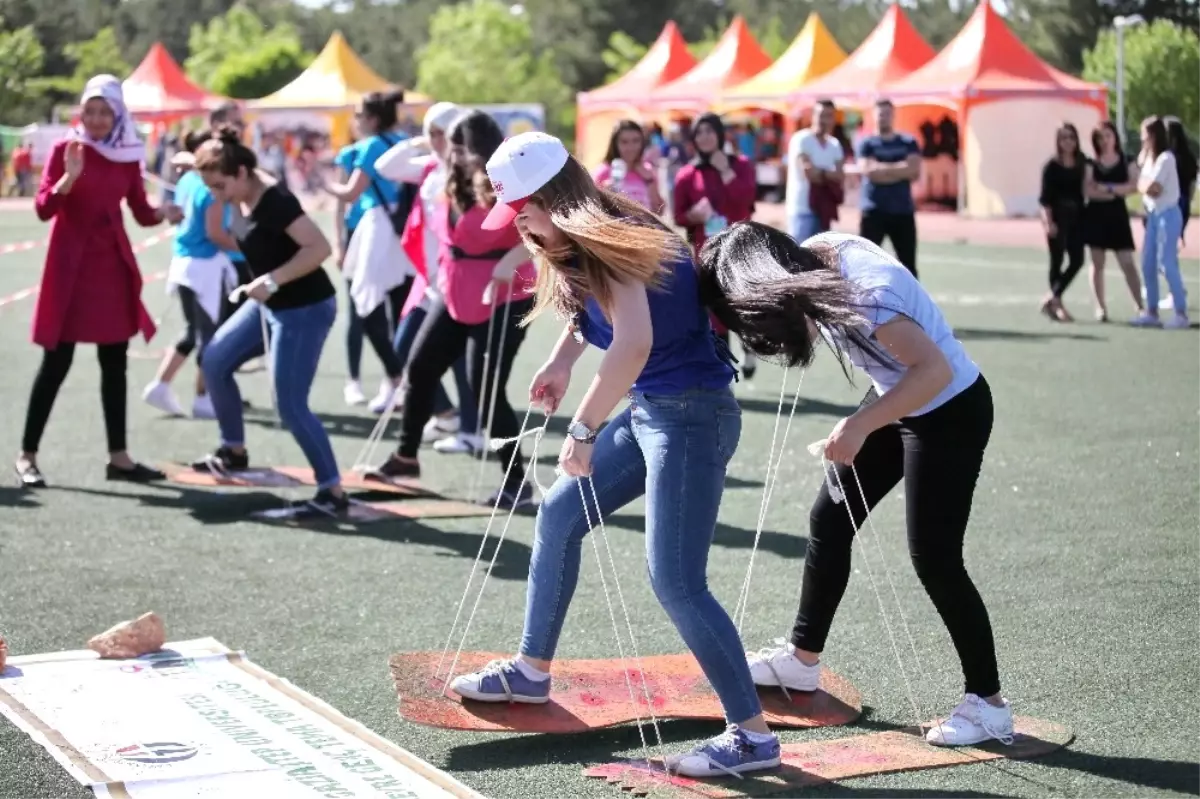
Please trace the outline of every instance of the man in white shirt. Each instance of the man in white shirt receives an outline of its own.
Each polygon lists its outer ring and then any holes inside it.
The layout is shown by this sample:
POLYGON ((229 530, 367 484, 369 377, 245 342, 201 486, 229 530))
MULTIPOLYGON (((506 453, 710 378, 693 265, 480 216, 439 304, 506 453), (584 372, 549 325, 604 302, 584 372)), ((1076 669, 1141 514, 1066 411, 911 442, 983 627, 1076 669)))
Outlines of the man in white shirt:
POLYGON ((844 154, 841 144, 832 134, 835 123, 835 107, 831 100, 821 100, 813 107, 811 127, 794 133, 788 144, 787 160, 786 209, 790 234, 799 242, 829 229, 813 211, 810 202, 814 184, 835 184, 840 187, 844 177, 843 172, 844 154))

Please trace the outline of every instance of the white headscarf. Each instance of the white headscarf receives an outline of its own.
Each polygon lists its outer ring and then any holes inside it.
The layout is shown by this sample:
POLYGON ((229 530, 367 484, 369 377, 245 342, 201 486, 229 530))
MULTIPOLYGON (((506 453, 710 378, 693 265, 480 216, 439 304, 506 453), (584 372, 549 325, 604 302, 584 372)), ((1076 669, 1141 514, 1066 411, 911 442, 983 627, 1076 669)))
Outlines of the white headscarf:
POLYGON ((89 79, 83 91, 80 102, 81 107, 91 99, 102 98, 110 107, 114 116, 113 128, 103 140, 92 139, 87 133, 81 121, 72 130, 72 137, 86 143, 110 161, 121 163, 135 163, 145 161, 145 145, 138 135, 132 118, 125 105, 121 83, 117 76, 102 74, 89 79))
POLYGON ((431 106, 426 113, 423 120, 423 133, 428 138, 433 128, 437 128, 448 134, 455 121, 464 113, 464 109, 454 103, 446 102, 438 102, 431 106))

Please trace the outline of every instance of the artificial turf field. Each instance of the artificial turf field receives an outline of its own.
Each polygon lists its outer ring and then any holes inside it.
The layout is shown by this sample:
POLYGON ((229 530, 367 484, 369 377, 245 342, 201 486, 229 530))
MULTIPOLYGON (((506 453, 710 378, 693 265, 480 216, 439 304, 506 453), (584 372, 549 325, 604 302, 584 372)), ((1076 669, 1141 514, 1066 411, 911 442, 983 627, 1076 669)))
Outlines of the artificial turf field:
MULTIPOLYGON (((1120 324, 1051 325, 1035 311, 1045 284, 1041 251, 928 244, 921 249, 921 275, 992 384, 997 419, 967 536, 967 563, 991 611, 1005 690, 1018 713, 1069 724, 1078 736, 1070 748, 1032 762, 999 762, 854 780, 803 791, 812 796, 1138 796, 1200 793, 1198 541, 1200 530, 1200 339, 1196 331, 1133 330, 1120 324)), ((97 631, 149 609, 165 618, 169 641, 211 635, 491 797, 616 797, 618 789, 580 778, 580 768, 641 751, 634 726, 551 740, 441 731, 400 720, 386 662, 392 652, 442 648, 486 519, 383 522, 354 529, 298 529, 250 521, 246 514, 279 502, 269 492, 123 486, 103 480, 104 439, 95 359, 82 347, 54 410, 40 459, 52 489, 35 493, 0 487, 0 627, 13 655, 79 648, 97 631)), ((848 385, 828 355, 807 376, 762 537, 744 636, 753 649, 790 630, 805 544, 807 510, 822 473, 805 448, 853 410, 868 381, 848 385)), ((784 742, 841 737, 912 724, 912 712, 860 553, 826 653, 827 662, 863 692, 864 716, 850 728, 783 732, 784 742)), ((763 365, 754 380, 735 387, 745 411, 742 443, 732 464, 708 571, 713 590, 729 609, 737 599, 754 536, 782 371, 763 365)), ((927 715, 949 712, 960 696, 961 677, 949 640, 906 561, 901 487, 880 505, 874 517, 923 669, 913 688, 927 715)), ((510 650, 519 638, 533 521, 515 517, 467 645, 470 650, 510 650)), ((636 505, 605 520, 642 654, 679 652, 683 646, 650 592, 644 569, 642 508, 636 505)), ((164 419, 137 399, 157 364, 151 357, 130 361, 130 445, 135 456, 150 462, 190 459, 215 445, 215 422, 164 419)), ((0 720, 0 797, 90 797, 28 736, 0 720)), ((0 308, 4 453, 15 454, 37 353, 28 342, 31 301, 0 308)), ((375 420, 364 410, 344 407, 344 312, 325 352, 312 398, 344 466, 351 463, 375 420)), ((561 657, 616 657, 612 628, 591 547, 585 547, 584 571, 561 645, 561 657)), ((303 465, 299 449, 273 422, 265 376, 239 378, 255 409, 248 413, 249 449, 259 465, 303 465)), ((509 387, 515 406, 558 331, 550 318, 532 327, 509 387)), ((471 460, 428 453, 423 460, 428 485, 460 497, 473 478, 471 460)), ((0 297, 36 283, 44 250, 0 255, 0 297)), ((0 243, 44 238, 47 230, 28 212, 0 213, 0 243)), ((663 737, 681 749, 720 730, 719 724, 664 723, 663 737)), ((1121 320, 1131 311, 1115 266, 1109 264, 1110 311, 1121 320)), ((1080 320, 1091 318, 1084 273, 1065 299, 1080 320)), ((543 445, 542 481, 550 481, 565 415, 543 445)), ((577 402, 599 356, 591 351, 580 364, 565 413, 577 402)), ((140 256, 145 274, 166 268, 170 245, 163 242, 140 256)), ((153 315, 168 307, 161 281, 144 292, 153 315)), ((153 351, 172 341, 181 321, 172 310, 153 351)), ((368 393, 380 371, 369 346, 363 359, 368 393)), ((1197 261, 1183 264, 1188 289, 1200 296, 1197 261)), ((175 381, 182 402, 189 405, 190 366, 175 381)), ((489 463, 487 488, 500 473, 489 463)))

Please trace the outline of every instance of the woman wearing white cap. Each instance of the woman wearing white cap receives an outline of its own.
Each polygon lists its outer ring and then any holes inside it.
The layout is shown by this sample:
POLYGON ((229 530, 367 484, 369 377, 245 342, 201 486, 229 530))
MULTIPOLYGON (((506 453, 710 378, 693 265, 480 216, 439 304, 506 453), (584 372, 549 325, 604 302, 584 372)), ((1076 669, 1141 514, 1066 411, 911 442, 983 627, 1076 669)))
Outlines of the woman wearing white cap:
POLYGON ((125 202, 138 224, 148 228, 165 220, 177 222, 182 216, 176 205, 151 206, 146 196, 141 171, 146 152, 124 103, 120 80, 111 75, 100 75, 89 80, 82 95, 80 121, 62 141, 56 142, 47 160, 35 204, 39 219, 53 222, 33 319, 33 342, 44 349, 42 363, 34 382, 25 421, 22 450, 15 466, 19 481, 30 488, 46 485, 36 461, 39 444, 59 389, 71 366, 76 344, 96 344, 101 371, 101 395, 109 449, 107 479, 145 482, 164 478, 163 473, 135 462, 126 451, 127 361, 129 340, 139 332, 149 341, 156 329, 141 300, 142 278, 126 230, 120 203, 125 202))
POLYGON ((740 440, 741 411, 730 389, 735 370, 720 351, 698 292, 696 273, 687 245, 645 208, 618 194, 601 190, 557 138, 531 132, 506 141, 488 163, 488 173, 499 200, 485 224, 498 227, 514 220, 527 246, 540 261, 534 313, 551 308, 573 319, 531 385, 530 400, 556 411, 567 390, 573 366, 590 343, 607 351, 571 423, 558 463, 563 473, 539 507, 527 595, 524 630, 519 655, 453 681, 452 688, 462 696, 479 701, 541 703, 549 701, 551 663, 579 574, 582 542, 594 522, 645 494, 647 559, 653 590, 719 696, 730 725, 724 733, 669 762, 679 773, 700 778, 768 769, 780 764, 779 740, 767 728, 735 625, 707 587, 706 567, 729 462, 740 440), (632 403, 600 430, 618 403, 628 395, 632 403), (599 507, 583 507, 583 495, 594 491, 599 507))

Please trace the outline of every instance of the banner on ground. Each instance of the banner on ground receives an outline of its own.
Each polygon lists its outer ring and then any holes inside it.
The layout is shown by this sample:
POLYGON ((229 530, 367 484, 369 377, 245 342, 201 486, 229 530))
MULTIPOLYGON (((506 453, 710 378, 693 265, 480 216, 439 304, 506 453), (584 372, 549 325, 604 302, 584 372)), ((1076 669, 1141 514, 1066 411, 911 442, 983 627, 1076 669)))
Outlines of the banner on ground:
POLYGON ((0 677, 0 713, 42 745, 79 782, 92 788, 100 799, 162 799, 242 797, 353 799, 483 799, 466 786, 282 679, 266 671, 212 639, 168 644, 162 652, 134 660, 100 660, 88 651, 12 658, 0 677))

